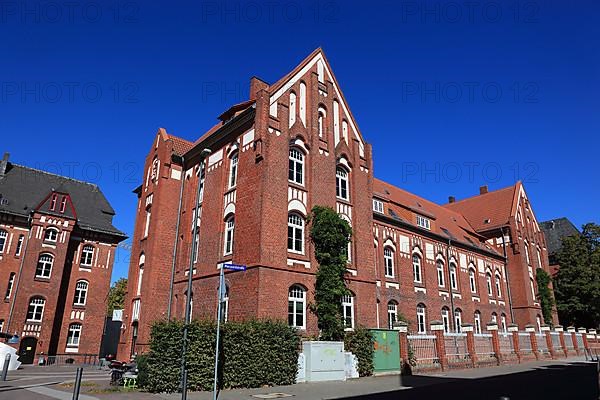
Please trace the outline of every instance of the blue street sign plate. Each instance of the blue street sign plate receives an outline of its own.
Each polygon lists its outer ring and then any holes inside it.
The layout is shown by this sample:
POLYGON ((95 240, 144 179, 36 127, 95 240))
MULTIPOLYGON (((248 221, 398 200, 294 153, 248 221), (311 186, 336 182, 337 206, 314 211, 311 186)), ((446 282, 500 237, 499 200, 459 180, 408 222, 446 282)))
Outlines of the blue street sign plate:
POLYGON ((233 270, 244 271, 247 269, 246 265, 242 265, 230 263, 228 263, 223 265, 223 268, 233 270))

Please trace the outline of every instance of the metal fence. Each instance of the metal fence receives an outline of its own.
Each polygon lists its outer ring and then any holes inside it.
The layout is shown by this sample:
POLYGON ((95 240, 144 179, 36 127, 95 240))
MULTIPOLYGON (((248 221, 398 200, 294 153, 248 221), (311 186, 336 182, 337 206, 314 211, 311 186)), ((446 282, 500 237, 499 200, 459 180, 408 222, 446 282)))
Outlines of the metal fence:
POLYGON ((494 350, 493 343, 492 334, 474 334, 474 342, 475 352, 477 356, 478 361, 483 363, 496 362, 497 358, 494 350))
POLYGON ((467 333, 444 333, 444 341, 447 361, 450 368, 457 367, 464 367, 471 366, 471 358, 468 350, 467 341, 467 333))
POLYGON ((583 349, 584 346, 583 341, 583 337, 581 333, 576 333, 576 338, 577 344, 579 349, 583 349))
POLYGON ((574 346, 573 338, 571 333, 565 333, 564 336, 566 349, 569 350, 574 350, 575 347, 574 346))
POLYGON ((439 366, 439 357, 437 353, 436 343, 436 339, 435 335, 430 335, 417 334, 413 335, 408 335, 407 338, 410 350, 411 348, 416 362, 416 368, 421 369, 430 368, 439 366))
POLYGON ((43 361, 40 365, 46 366, 55 365, 66 365, 70 364, 79 365, 90 365, 95 366, 100 364, 98 355, 94 354, 56 354, 58 355, 46 356, 43 361))
POLYGON ((552 342, 553 349, 556 351, 562 351, 562 347, 560 339, 560 333, 558 332, 550 332, 550 334, 552 342))
POLYGON ((543 354, 549 354, 549 350, 546 339, 546 335, 542 333, 538 334, 536 334, 537 344, 538 351, 543 354))
POLYGON ((519 349, 521 353, 532 353, 533 351, 531 341, 530 333, 524 332, 518 332, 519 345, 519 349))

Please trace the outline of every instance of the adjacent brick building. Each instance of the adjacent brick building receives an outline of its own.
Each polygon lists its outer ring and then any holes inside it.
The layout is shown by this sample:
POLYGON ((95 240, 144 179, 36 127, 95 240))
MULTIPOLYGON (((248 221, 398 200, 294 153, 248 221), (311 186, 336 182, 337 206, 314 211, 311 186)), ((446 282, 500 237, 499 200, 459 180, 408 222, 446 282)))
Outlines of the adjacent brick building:
MULTIPOLYGON (((317 267, 305 220, 313 205, 331 206, 353 226, 353 236, 348 251, 348 285, 353 294, 341 299, 347 326, 387 327, 402 315, 411 320, 411 331, 424 332, 432 320, 443 320, 447 330, 457 329, 461 323, 474 322, 477 328, 494 319, 502 326, 512 323, 507 270, 518 269, 518 265, 506 267, 502 248, 478 231, 468 217, 448 206, 437 205, 379 180, 373 177, 372 150, 360 131, 321 48, 316 50, 291 72, 272 85, 253 77, 250 83, 250 100, 236 105, 219 116, 219 122, 193 143, 169 134, 161 127, 154 139, 145 162, 143 184, 136 189, 138 205, 119 357, 147 350, 151 323, 157 319, 183 318, 188 274, 193 259, 193 318, 216 318, 218 274, 224 262, 248 265, 247 272, 226 272, 227 298, 223 309, 226 321, 253 318, 282 318, 309 335, 317 332, 316 317, 306 309, 313 298, 314 278, 317 267), (198 248, 192 246, 194 224, 198 227, 198 248), (205 149, 212 151, 208 157, 202 156, 205 149)), ((518 312, 519 324, 534 323, 536 313, 518 312)), ((514 282, 513 296, 522 296, 522 284, 514 282)), ((528 273, 511 273, 517 282, 528 273)))
POLYGON ((106 302, 117 244, 126 236, 112 225, 114 211, 100 190, 96 185, 71 179, 11 163, 6 153, 0 164, 0 282, 3 298, 0 304, 0 330, 20 336, 18 347, 21 363, 33 363, 38 356, 68 354, 73 357, 85 354, 98 355, 106 311, 106 302))

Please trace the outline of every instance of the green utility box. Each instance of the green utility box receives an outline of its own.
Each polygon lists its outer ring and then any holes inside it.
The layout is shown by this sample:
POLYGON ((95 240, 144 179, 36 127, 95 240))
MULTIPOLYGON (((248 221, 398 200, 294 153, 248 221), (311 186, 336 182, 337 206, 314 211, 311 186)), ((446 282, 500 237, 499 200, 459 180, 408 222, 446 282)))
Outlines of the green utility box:
POLYGON ((378 329, 373 329, 371 330, 374 340, 374 373, 393 372, 399 372, 401 368, 399 340, 399 334, 396 330, 378 329))

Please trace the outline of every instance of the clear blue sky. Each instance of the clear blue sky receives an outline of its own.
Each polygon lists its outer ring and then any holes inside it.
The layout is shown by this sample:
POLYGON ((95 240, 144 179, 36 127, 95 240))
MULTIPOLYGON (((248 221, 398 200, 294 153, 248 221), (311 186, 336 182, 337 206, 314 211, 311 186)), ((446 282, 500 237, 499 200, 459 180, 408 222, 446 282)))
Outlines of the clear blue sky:
MULTIPOLYGON (((496 190, 522 178, 540 221, 566 215, 577 225, 598 220, 600 191, 598 151, 600 147, 600 3, 596 1, 469 2, 417 1, 361 2, 317 0, 276 2, 210 1, 179 2, 151 1, 1 2, 0 7, 0 112, 1 150, 10 152, 12 161, 98 183, 117 212, 114 224, 132 236, 136 200, 131 191, 141 181, 143 161, 158 126, 192 141, 204 132, 229 105, 247 98, 249 78, 254 75, 273 83, 319 45, 324 49, 362 131, 374 149, 375 175, 436 202, 445 203, 449 194, 462 198, 477 193, 481 184, 496 190)), ((112 279, 127 275, 128 253, 120 250, 112 279)))

